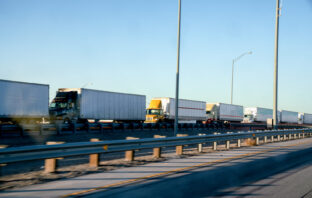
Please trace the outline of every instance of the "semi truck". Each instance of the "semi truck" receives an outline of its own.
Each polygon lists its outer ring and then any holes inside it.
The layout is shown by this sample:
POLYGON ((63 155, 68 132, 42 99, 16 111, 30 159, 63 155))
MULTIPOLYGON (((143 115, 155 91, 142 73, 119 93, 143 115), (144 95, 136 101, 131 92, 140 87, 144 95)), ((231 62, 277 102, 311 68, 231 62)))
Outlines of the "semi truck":
POLYGON ((210 121, 229 122, 239 122, 243 121, 244 115, 243 110, 243 106, 230 104, 220 103, 207 103, 206 106, 206 111, 207 119, 208 123, 210 121))
POLYGON ((16 123, 23 122, 39 122, 43 119, 49 117, 49 112, 48 108, 49 104, 49 85, 32 83, 21 82, 5 80, 0 80, 0 122, 12 122, 16 123))
POLYGON ((272 119, 273 115, 273 111, 272 109, 257 107, 248 107, 244 108, 244 121, 245 123, 262 122, 267 122, 267 119, 272 119))
MULTIPOLYGON (((151 100, 146 113, 146 123, 173 123, 175 118, 175 99, 167 97, 161 97, 159 98, 154 98, 151 100)), ((179 123, 200 123, 206 119, 205 108, 205 102, 201 101, 187 100, 183 99, 179 99, 178 110, 178 117, 179 123)))
POLYGON ((312 114, 304 113, 299 113, 298 116, 298 124, 312 124, 312 114))
POLYGON ((289 111, 283 110, 281 110, 280 113, 280 122, 283 123, 294 123, 298 124, 298 112, 289 111))
POLYGON ((50 105, 49 111, 51 120, 54 121, 60 120, 66 123, 71 122, 86 122, 90 120, 98 121, 102 120, 114 122, 143 122, 145 119, 145 112, 146 96, 133 94, 120 93, 105 91, 81 88, 61 88, 57 90, 56 96, 53 100, 50 105))

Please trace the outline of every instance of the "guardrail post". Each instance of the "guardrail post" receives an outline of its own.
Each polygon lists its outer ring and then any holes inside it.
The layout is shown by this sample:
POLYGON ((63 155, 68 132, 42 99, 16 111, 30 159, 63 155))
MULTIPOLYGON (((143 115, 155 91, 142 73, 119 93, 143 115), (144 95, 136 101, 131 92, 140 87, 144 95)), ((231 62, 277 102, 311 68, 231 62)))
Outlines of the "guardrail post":
POLYGON ((280 141, 280 135, 277 135, 277 141, 280 141))
MULTIPOLYGON (((217 150, 217 142, 215 142, 217 141, 213 142, 213 150, 217 150)), ((215 135, 219 134, 215 132, 214 135, 215 135)))
MULTIPOLYGON (((100 154, 90 154, 89 157, 89 166, 92 167, 98 167, 99 165, 99 160, 100 162, 99 155, 100 154)), ((92 142, 96 142, 101 141, 97 138, 93 138, 89 140, 92 142)))
MULTIPOLYGON (((134 156, 135 152, 134 150, 128 150, 130 151, 126 151, 125 154, 125 160, 128 161, 133 161, 134 160, 134 156)), ((125 139, 129 140, 133 140, 138 139, 140 138, 132 137, 128 137, 125 139)))
MULTIPOLYGON (((204 144, 200 143, 198 145, 198 151, 199 153, 203 152, 203 145, 204 144)), ((202 133, 198 134, 198 136, 202 136, 207 134, 200 134, 202 133)))
MULTIPOLYGON (((156 158, 161 158, 161 147, 157 147, 159 148, 153 148, 153 157, 156 158)), ((154 135, 154 138, 166 138, 166 136, 156 135, 154 135)))
POLYGON ((304 130, 302 134, 303 138, 305 138, 305 135, 304 130))
MULTIPOLYGON (((230 148, 230 141, 228 139, 225 144, 225 149, 229 150, 230 148)), ((227 132, 227 134, 231 134, 233 132, 227 132)))
POLYGON ((267 143, 267 136, 264 136, 264 143, 267 143))
POLYGON ((259 145, 259 137, 256 137, 255 140, 255 144, 258 145, 259 145))
POLYGON ((283 141, 286 141, 287 139, 287 137, 285 133, 283 136, 283 141))
POLYGON ((227 140, 225 145, 225 149, 229 150, 230 148, 230 142, 231 141, 227 140))
MULTIPOLYGON (((183 153, 183 145, 178 145, 180 146, 176 146, 176 155, 182 155, 183 153)), ((189 135, 186 134, 177 134, 177 137, 185 137, 189 135)))
POLYGON ((295 132, 294 137, 294 139, 297 139, 297 134, 295 132))
POLYGON ((271 138, 271 142, 274 142, 274 136, 272 134, 271 138))
POLYGON ((241 146, 241 139, 238 139, 237 142, 237 147, 240 148, 241 146))
POLYGON ((292 138, 292 134, 287 135, 289 136, 288 139, 291 140, 292 138))
MULTIPOLYGON (((57 166, 57 159, 63 159, 61 158, 52 158, 50 159, 45 159, 45 171, 43 172, 48 173, 52 173, 56 172, 57 166)), ((48 142, 45 144, 49 145, 62 144, 65 142, 48 142)))
POLYGON ((213 150, 215 150, 216 152, 217 148, 217 142, 213 142, 213 150))

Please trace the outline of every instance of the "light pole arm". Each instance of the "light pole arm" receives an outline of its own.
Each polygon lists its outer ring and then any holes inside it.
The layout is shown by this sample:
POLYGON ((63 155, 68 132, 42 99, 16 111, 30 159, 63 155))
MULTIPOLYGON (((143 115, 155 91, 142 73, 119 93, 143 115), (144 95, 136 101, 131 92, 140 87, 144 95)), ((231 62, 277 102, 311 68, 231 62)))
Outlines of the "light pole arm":
POLYGON ((248 52, 246 52, 242 54, 233 60, 233 62, 235 62, 242 58, 244 56, 248 54, 252 54, 252 51, 248 52))

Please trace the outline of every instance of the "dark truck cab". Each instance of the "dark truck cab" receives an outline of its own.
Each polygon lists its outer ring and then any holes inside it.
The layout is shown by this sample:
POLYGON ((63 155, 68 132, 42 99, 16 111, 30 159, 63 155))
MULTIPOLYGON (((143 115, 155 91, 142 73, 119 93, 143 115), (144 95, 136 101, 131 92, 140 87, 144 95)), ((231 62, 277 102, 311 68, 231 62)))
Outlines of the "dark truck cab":
POLYGON ((78 108, 78 95, 76 91, 64 92, 59 90, 58 92, 57 90, 56 96, 52 101, 49 107, 50 120, 53 122, 54 121, 61 120, 66 123, 77 120, 78 118, 77 114, 78 108))

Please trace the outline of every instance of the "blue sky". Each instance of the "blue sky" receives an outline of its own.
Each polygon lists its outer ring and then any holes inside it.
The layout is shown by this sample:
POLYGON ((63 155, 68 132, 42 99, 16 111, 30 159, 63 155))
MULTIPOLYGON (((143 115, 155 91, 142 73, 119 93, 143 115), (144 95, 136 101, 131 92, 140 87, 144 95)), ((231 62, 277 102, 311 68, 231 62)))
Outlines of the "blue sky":
MULTIPOLYGON (((81 87, 89 83, 88 88, 120 92, 134 93, 147 95, 147 99, 163 96, 175 97, 175 85, 177 30, 177 0, 26 0, 0 0, 0 78, 4 79, 49 84, 52 98, 58 87, 81 87)), ((252 50, 254 54, 243 57, 235 64, 234 91, 234 103, 246 106, 273 107, 274 30, 275 22, 275 0, 182 0, 181 64, 180 89, 180 97, 211 102, 230 102, 231 69, 232 59, 247 51, 252 50)), ((312 0, 283 0, 283 8, 280 20, 279 97, 279 108, 289 110, 312 113, 312 96, 311 87, 312 61, 312 0)))

